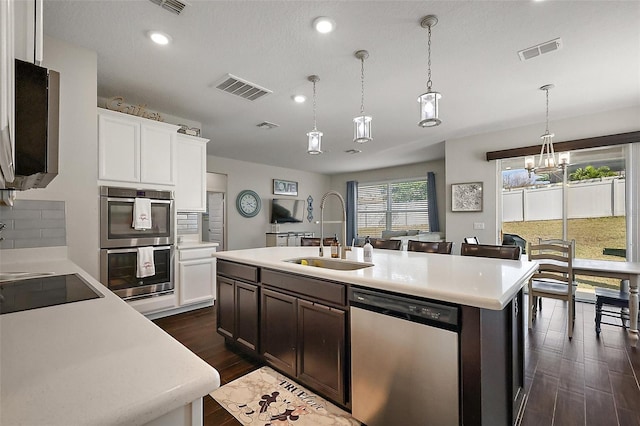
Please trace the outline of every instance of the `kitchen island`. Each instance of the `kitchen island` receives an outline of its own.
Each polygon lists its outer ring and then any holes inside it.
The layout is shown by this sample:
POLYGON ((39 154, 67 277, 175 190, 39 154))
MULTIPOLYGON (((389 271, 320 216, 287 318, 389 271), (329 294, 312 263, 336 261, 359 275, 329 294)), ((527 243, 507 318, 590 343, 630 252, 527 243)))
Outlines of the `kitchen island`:
POLYGON ((0 315, 0 424, 6 425, 202 425, 202 398, 221 384, 218 372, 66 258, 66 246, 53 248, 1 250, 0 270, 4 274, 10 272, 51 273, 55 275, 78 274, 104 297, 0 315))
MULTIPOLYGON (((522 288, 536 269, 536 263, 529 262, 385 250, 374 250, 373 265, 359 264, 360 269, 344 270, 312 266, 318 254, 318 247, 272 247, 215 253, 218 260, 218 331, 230 345, 255 356, 347 409, 352 409, 352 364, 362 362, 352 358, 354 290, 376 291, 393 296, 407 296, 421 302, 441 303, 454 309, 456 326, 457 378, 455 384, 459 398, 454 420, 445 424, 515 424, 522 410, 524 399, 524 356, 522 288)), ((347 262, 363 263, 363 249, 357 248, 347 253, 347 262)), ((435 395, 438 391, 438 383, 430 383, 414 392, 435 395)))

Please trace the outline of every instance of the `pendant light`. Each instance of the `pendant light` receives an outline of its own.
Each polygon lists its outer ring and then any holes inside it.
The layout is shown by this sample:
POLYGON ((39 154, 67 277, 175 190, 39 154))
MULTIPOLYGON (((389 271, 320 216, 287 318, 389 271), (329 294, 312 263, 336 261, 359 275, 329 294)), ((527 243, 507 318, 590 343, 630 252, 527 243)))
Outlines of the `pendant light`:
POLYGON ((553 145, 553 140, 554 134, 549 132, 549 90, 555 87, 553 84, 547 84, 538 89, 545 91, 546 97, 546 129, 544 134, 540 137, 542 140, 542 144, 539 161, 537 166, 535 166, 535 160, 533 156, 525 157, 525 168, 528 172, 530 177, 531 173, 546 173, 558 171, 563 171, 565 167, 569 164, 569 152, 564 152, 559 154, 559 158, 557 161, 553 145))
POLYGON ((353 119, 354 127, 354 142, 361 143, 365 143, 371 141, 372 139, 371 125, 372 117, 365 115, 364 110, 364 60, 369 57, 369 53, 365 50, 357 50, 354 55, 361 63, 361 102, 360 115, 353 119))
POLYGON ((441 97, 441 94, 432 90, 431 69, 431 28, 437 24, 438 20, 435 15, 427 15, 421 21, 421 26, 428 29, 428 69, 427 92, 419 96, 418 100, 420 107, 420 122, 417 124, 422 127, 432 127, 441 124, 441 120, 439 118, 439 101, 441 97))
POLYGON ((308 139, 308 148, 307 152, 313 155, 322 154, 321 145, 321 141, 323 133, 317 130, 316 117, 316 83, 321 79, 316 75, 312 75, 307 78, 313 83, 313 106, 314 126, 311 132, 307 133, 308 139))

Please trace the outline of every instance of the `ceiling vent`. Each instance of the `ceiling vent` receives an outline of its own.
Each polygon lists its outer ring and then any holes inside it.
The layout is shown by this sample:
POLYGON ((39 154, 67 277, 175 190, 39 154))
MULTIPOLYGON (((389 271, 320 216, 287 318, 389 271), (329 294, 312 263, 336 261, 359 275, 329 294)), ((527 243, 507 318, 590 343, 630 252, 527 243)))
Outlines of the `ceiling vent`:
POLYGON ((275 128, 280 127, 279 125, 271 122, 265 121, 256 125, 258 128, 265 129, 267 130, 275 128))
POLYGON ((351 149, 344 151, 345 153, 352 154, 357 154, 362 152, 361 150, 355 149, 351 149))
POLYGON ((552 52, 558 50, 562 48, 562 40, 559 38, 553 40, 519 51, 518 54, 521 61, 525 61, 544 54, 552 52))
POLYGON ((180 15, 183 10, 189 3, 183 1, 173 0, 149 0, 153 3, 161 7, 166 10, 178 15, 180 15))
POLYGON ((250 101, 254 101, 272 92, 271 90, 264 88, 235 76, 231 74, 228 74, 220 83, 216 84, 216 88, 234 95, 241 97, 250 101))

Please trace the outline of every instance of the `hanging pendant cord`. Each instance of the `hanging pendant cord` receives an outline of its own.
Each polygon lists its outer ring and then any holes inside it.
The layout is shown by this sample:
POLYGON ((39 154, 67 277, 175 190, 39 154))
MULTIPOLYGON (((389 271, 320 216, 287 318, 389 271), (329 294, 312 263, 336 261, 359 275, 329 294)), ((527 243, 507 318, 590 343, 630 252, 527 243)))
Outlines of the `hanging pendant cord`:
POLYGON ((427 91, 431 91, 432 82, 431 79, 431 25, 429 25, 428 28, 428 72, 427 91))
POLYGON ((317 131, 316 114, 316 83, 317 82, 313 81, 313 106, 314 126, 314 131, 317 131))
POLYGON ((365 91, 364 84, 364 57, 361 57, 361 115, 364 116, 364 89, 365 91))
POLYGON ((547 89, 545 90, 546 94, 546 134, 549 134, 549 90, 547 89))

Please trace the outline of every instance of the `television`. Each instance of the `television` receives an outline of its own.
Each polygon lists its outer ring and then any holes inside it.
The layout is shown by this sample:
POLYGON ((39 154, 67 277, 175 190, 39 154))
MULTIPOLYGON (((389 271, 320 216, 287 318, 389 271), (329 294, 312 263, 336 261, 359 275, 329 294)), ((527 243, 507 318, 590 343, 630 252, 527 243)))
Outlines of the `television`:
POLYGON ((289 199, 277 199, 273 198, 271 204, 271 218, 270 223, 303 223, 306 205, 305 200, 289 199))

